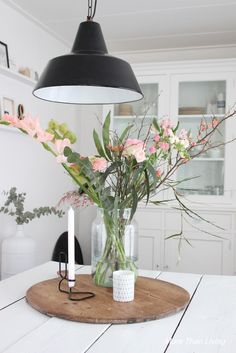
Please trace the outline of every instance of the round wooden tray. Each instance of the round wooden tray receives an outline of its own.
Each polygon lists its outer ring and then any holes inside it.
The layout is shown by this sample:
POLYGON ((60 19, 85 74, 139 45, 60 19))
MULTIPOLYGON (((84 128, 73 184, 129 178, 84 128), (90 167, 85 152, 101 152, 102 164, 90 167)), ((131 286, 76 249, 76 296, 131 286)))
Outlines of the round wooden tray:
POLYGON ((107 288, 95 286, 92 282, 91 275, 76 275, 76 290, 85 291, 95 292, 96 297, 86 300, 77 302, 69 300, 67 294, 61 293, 58 289, 59 278, 49 280, 38 283, 30 288, 27 292, 26 297, 28 303, 34 308, 44 314, 70 320, 89 323, 111 323, 116 324, 133 323, 159 319, 173 314, 185 308, 189 301, 190 297, 188 292, 183 288, 168 282, 144 277, 138 277, 135 287, 135 297, 134 301, 126 303, 114 302, 112 296, 112 288, 107 288))

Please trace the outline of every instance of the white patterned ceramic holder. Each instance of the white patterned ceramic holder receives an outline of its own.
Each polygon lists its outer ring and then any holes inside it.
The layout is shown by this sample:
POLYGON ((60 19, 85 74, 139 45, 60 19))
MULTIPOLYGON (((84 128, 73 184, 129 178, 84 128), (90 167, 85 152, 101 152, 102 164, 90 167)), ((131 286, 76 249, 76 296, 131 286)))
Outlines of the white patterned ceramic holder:
POLYGON ((121 270, 113 272, 113 300, 121 302, 129 302, 134 300, 134 272, 125 270, 121 270))

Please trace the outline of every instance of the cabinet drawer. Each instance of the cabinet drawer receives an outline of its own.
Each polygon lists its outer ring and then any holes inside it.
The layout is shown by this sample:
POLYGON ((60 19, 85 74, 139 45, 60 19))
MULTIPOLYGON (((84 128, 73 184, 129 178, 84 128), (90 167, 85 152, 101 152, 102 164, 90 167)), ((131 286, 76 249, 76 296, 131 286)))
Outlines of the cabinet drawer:
POLYGON ((160 211, 151 210, 146 209, 148 210, 138 210, 135 216, 135 220, 137 221, 139 228, 140 229, 162 229, 162 212, 160 211))
POLYGON ((139 268, 140 268, 148 270, 153 270, 154 268, 154 257, 155 241, 154 237, 141 237, 143 236, 139 237, 139 260, 138 258, 139 268))
MULTIPOLYGON (((188 231, 192 231, 197 228, 200 229, 210 231, 213 233, 221 233, 225 231, 223 230, 230 231, 232 228, 232 215, 223 213, 209 213, 197 212, 200 216, 207 220, 209 222, 204 222, 203 220, 197 218, 193 219, 189 217, 183 213, 183 217, 188 221, 183 220, 183 229, 188 231), (222 229, 213 226, 210 222, 222 228, 222 229)), ((176 231, 181 229, 181 212, 166 212, 164 217, 165 221, 165 229, 170 230, 176 230, 176 231)))
POLYGON ((210 231, 214 234, 215 233, 220 233, 224 232, 224 230, 229 231, 232 229, 232 216, 231 214, 209 213, 199 213, 199 215, 208 221, 207 223, 202 220, 198 219, 193 219, 187 218, 188 223, 184 221, 183 226, 185 230, 194 230, 194 228, 198 228, 204 230, 210 231), (208 222, 212 223, 222 228, 223 228, 223 230, 218 228, 209 223, 208 222))
POLYGON ((179 212, 172 212, 169 211, 165 212, 164 220, 165 226, 164 225, 165 229, 181 230, 181 213, 179 212))

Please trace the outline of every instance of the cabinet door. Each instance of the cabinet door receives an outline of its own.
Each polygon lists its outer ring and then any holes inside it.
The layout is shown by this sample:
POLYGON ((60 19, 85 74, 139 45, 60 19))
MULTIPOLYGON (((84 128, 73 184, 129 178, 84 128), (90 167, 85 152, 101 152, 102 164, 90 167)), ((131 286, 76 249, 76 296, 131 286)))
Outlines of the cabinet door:
MULTIPOLYGON (((224 118, 225 114, 233 105, 229 92, 232 91, 233 81, 231 74, 203 73, 193 74, 173 75, 172 80, 172 92, 176 93, 172 95, 171 110, 171 115, 179 121, 180 127, 190 131, 195 141, 200 131, 200 125, 211 126, 214 118, 214 123, 224 118)), ((209 198, 216 196, 231 196, 232 189, 232 178, 226 170, 226 158, 230 158, 228 148, 222 145, 226 141, 231 139, 227 131, 227 126, 228 122, 223 122, 217 130, 212 141, 214 145, 220 146, 208 151, 178 169, 176 176, 176 180, 187 180, 180 184, 179 190, 182 194, 189 195, 203 195, 209 198)), ((202 146, 197 146, 193 150, 193 154, 200 152, 202 146)))
MULTIPOLYGON (((164 264, 163 269, 167 271, 180 272, 197 273, 217 275, 225 274, 229 275, 233 275, 233 251, 231 235, 230 234, 222 235, 222 238, 204 235, 193 232, 185 235, 191 243, 191 247, 184 239, 180 244, 179 240, 174 238, 165 240, 164 247, 164 264)), ((170 233, 166 233, 166 235, 170 235, 170 233)))
POLYGON ((168 84, 168 80, 166 75, 153 75, 151 76, 143 76, 137 77, 142 91, 144 96, 142 100, 135 102, 126 103, 122 104, 117 104, 108 106, 104 106, 104 116, 111 110, 112 120, 112 130, 117 132, 118 136, 129 124, 135 125, 133 130, 130 137, 137 138, 140 127, 142 126, 142 133, 145 137, 149 125, 152 121, 153 117, 161 117, 168 114, 169 101, 168 84))
POLYGON ((137 211, 135 218, 138 224, 139 240, 139 268, 154 270, 160 269, 161 267, 160 258, 161 260, 162 233, 162 213, 161 213, 154 209, 144 208, 140 207, 137 211))

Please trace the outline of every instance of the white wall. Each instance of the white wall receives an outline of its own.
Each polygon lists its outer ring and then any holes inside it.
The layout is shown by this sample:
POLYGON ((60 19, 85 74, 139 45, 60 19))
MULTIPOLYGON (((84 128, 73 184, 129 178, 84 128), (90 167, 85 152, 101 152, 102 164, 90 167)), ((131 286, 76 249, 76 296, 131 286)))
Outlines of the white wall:
MULTIPOLYGON (((21 191, 27 192, 27 198, 26 207, 31 208, 45 205, 55 205, 64 192, 72 188, 71 182, 64 172, 51 155, 44 150, 41 146, 27 136, 4 130, 0 128, 0 191, 7 190, 12 186, 16 186, 21 191)), ((7 43, 9 47, 9 53, 19 65, 29 66, 39 71, 44 67, 49 58, 68 51, 65 46, 26 18, 0 1, 0 40, 7 43)), ((4 96, 12 98, 18 103, 23 103, 27 112, 40 116, 43 127, 51 117, 62 121, 67 121, 70 126, 75 129, 77 118, 74 107, 40 101, 33 97, 31 92, 33 87, 8 77, 0 73, 0 97, 4 96)), ((38 264, 49 260, 57 237, 66 229, 66 218, 60 219, 52 216, 33 221, 25 227, 25 232, 37 241, 37 250, 36 263, 38 264)), ((0 240, 4 237, 12 234, 15 230, 14 221, 7 216, 0 215, 0 240)))
POLYGON ((9 55, 15 62, 19 66, 27 66, 36 70, 40 73, 48 60, 54 56, 64 54, 70 50, 58 40, 51 36, 49 34, 28 18, 4 3, 4 1, 0 0, 0 41, 5 42, 8 46, 9 55))

